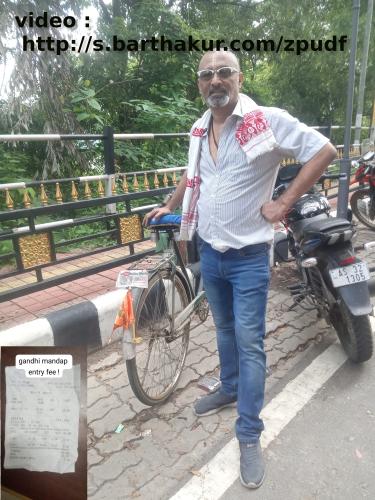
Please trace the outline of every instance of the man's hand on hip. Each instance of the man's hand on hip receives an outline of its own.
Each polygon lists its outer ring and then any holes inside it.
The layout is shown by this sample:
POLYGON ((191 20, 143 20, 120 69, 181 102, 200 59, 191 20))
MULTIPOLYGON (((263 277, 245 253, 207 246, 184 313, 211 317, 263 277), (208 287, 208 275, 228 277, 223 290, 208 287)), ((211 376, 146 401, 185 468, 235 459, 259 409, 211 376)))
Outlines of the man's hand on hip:
POLYGON ((280 221, 287 210, 287 208, 282 205, 278 200, 274 201, 271 201, 264 204, 261 209, 261 213, 262 215, 268 222, 273 223, 280 221))
POLYGON ((166 206, 162 207, 159 207, 155 208, 144 216, 143 222, 143 226, 145 226, 145 227, 149 225, 151 219, 154 218, 158 219, 162 216, 164 215, 171 214, 172 213, 170 209, 166 206))

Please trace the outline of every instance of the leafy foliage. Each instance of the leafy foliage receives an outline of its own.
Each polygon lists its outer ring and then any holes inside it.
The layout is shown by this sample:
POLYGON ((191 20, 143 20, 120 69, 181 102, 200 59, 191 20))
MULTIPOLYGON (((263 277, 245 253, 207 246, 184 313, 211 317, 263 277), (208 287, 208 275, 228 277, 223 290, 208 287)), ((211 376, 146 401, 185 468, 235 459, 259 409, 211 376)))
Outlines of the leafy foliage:
MULTIPOLYGON (((38 37, 47 38, 61 39, 61 29, 49 26, 41 28, 27 22, 21 27, 16 24, 14 16, 28 16, 31 11, 35 17, 45 12, 62 17, 72 13, 78 15, 81 7, 87 2, 80 0, 64 0, 60 1, 30 0, 23 2, 18 0, 8 1, 2 0, 0 12, 0 31, 1 35, 0 44, 0 61, 5 62, 10 59, 14 62, 14 68, 10 77, 7 110, 8 127, 14 132, 31 131, 36 116, 42 117, 42 125, 37 132, 54 133, 68 133, 75 128, 74 116, 64 111, 63 104, 64 93, 74 85, 71 70, 71 56, 64 51, 57 58, 55 52, 46 50, 40 52, 28 50, 23 50, 23 35, 29 40, 34 40, 38 37)), ((54 148, 51 143, 47 144, 43 173, 58 173, 63 151, 74 156, 79 163, 81 159, 73 143, 67 142, 54 148)))
MULTIPOLYGON (((78 18, 81 7, 95 6, 98 12, 97 38, 110 45, 114 34, 126 41, 164 37, 171 40, 185 40, 190 36, 196 39, 279 40, 280 36, 290 39, 323 40, 335 36, 350 35, 352 9, 346 0, 286 0, 282 2, 274 0, 150 0, 143 2, 132 0, 114 0, 110 3, 99 0, 68 0, 47 2, 43 0, 0 0, 0 61, 15 59, 15 65, 6 100, 1 107, 0 128, 4 134, 13 131, 75 133, 101 133, 104 125, 111 125, 115 132, 187 132, 203 108, 196 84, 195 70, 201 54, 196 52, 145 51, 133 52, 94 52, 78 55, 67 51, 57 56, 52 52, 23 52, 21 45, 22 35, 63 38, 60 28, 15 27, 14 15, 46 12, 62 16, 69 14, 78 18)), ((261 104, 285 108, 310 125, 344 124, 345 116, 349 53, 349 40, 344 51, 305 52, 300 55, 291 52, 243 51, 237 52, 245 78, 244 91, 261 104)), ((24 171, 12 171, 13 176, 35 177, 84 175, 103 172, 103 151, 101 143, 61 142, 48 143, 46 151, 41 143, 19 144, 6 151, 24 155, 22 163, 24 171)), ((128 171, 186 163, 187 141, 174 139, 167 140, 120 142, 115 144, 117 170, 128 171)), ((375 44, 371 43, 368 61, 364 118, 365 124, 369 124, 373 97, 375 93, 375 44)), ((360 60, 367 6, 362 2, 357 55, 360 60)), ((0 174, 6 169, 10 162, 0 155, 0 174)), ((334 138, 342 143, 342 135, 334 138)))

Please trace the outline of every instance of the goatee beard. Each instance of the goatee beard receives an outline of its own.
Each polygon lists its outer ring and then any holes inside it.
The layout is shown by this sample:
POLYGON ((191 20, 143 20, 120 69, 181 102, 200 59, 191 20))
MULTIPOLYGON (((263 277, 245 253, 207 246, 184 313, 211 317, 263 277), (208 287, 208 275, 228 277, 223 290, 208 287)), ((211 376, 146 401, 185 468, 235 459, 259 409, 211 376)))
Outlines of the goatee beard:
POLYGON ((226 93, 221 95, 215 94, 217 95, 211 95, 206 98, 206 102, 209 107, 212 108, 218 108, 226 106, 229 102, 229 95, 226 93))

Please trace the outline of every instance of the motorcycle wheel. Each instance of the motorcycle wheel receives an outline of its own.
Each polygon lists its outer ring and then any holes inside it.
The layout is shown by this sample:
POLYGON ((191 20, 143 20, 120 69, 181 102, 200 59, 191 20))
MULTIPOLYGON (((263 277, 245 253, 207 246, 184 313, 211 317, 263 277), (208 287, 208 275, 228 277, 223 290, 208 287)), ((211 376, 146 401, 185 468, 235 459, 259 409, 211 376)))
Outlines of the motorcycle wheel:
POLYGON ((356 363, 361 363, 371 359, 373 352, 373 338, 370 320, 368 315, 354 316, 347 307, 343 301, 339 304, 336 304, 330 314, 332 323, 338 335, 340 341, 349 359, 356 363))
POLYGON ((357 218, 360 221, 368 227, 375 230, 375 217, 371 218, 369 214, 368 216, 362 208, 361 210, 360 202, 365 199, 370 197, 370 189, 361 189, 356 191, 355 191, 351 197, 350 201, 350 205, 354 214, 357 218))

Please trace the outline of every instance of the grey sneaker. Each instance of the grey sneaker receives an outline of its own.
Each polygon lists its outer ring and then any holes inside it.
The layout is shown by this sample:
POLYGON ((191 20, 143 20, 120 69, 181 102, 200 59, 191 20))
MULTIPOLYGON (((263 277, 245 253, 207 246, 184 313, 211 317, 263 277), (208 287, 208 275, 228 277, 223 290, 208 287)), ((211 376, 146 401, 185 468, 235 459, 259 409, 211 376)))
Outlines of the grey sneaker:
POLYGON ((207 416, 216 413, 222 409, 226 407, 232 407, 236 405, 236 397, 230 396, 224 393, 217 391, 217 392, 204 396, 195 402, 194 407, 194 411, 195 415, 200 416, 207 416))
POLYGON ((265 473, 265 467, 262 454, 262 450, 259 442, 252 444, 239 442, 240 450, 240 479, 242 484, 246 487, 252 489, 260 487, 264 481, 265 473))

